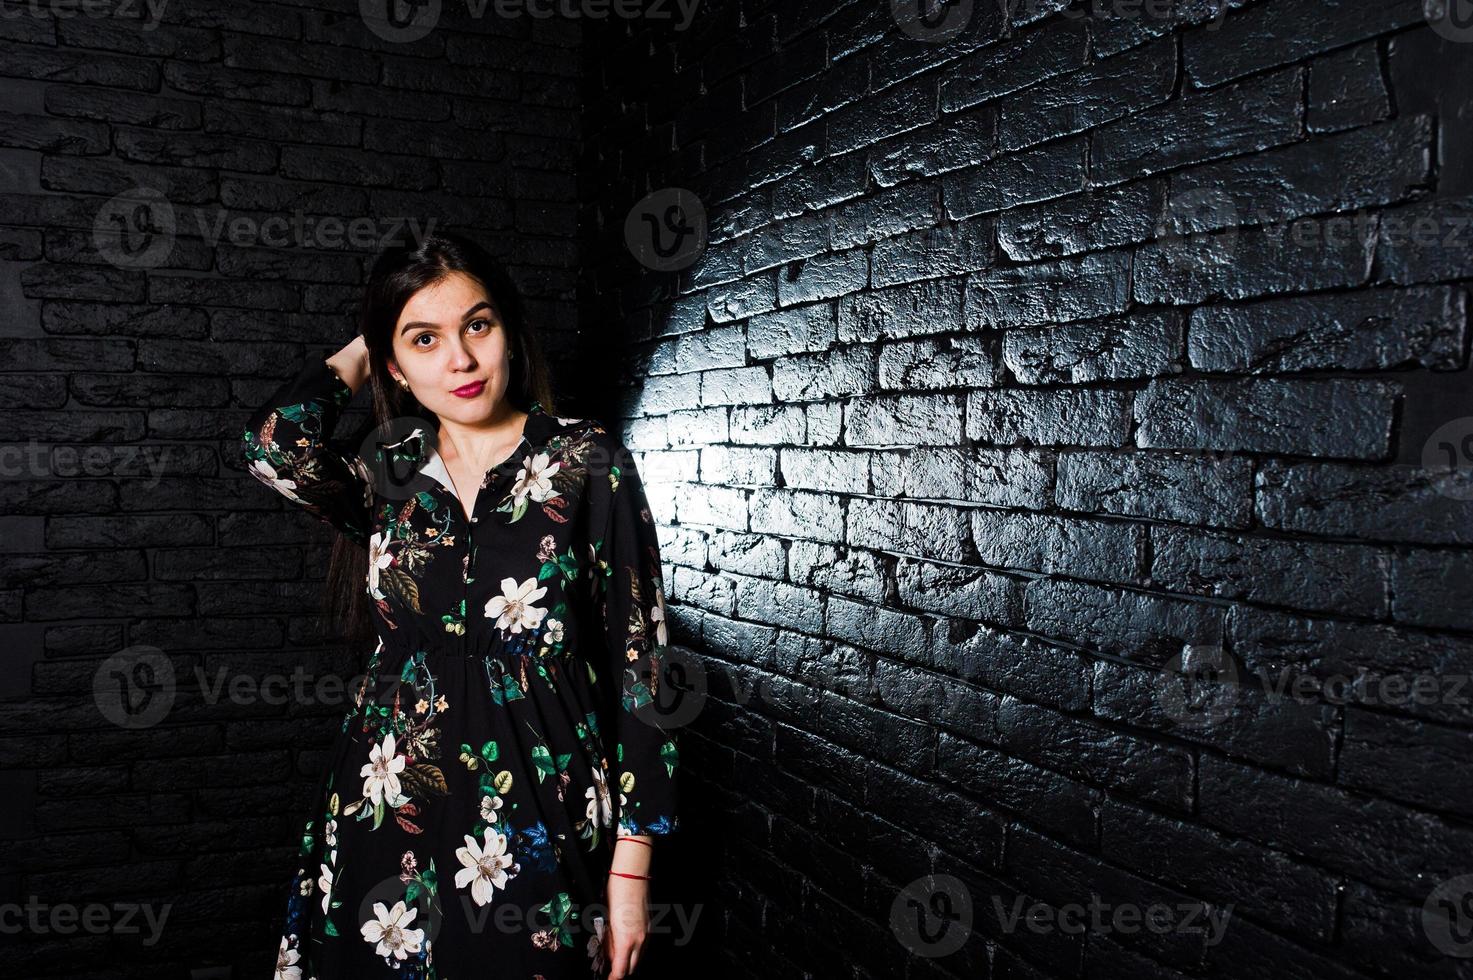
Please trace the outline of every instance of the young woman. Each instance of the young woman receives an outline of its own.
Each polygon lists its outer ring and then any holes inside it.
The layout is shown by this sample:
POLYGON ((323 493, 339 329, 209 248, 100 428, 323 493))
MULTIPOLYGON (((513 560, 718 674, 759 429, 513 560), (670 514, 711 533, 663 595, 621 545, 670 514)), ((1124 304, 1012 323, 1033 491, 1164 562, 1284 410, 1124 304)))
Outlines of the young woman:
POLYGON ((675 800, 676 740, 654 711, 667 637, 660 557, 644 490, 626 446, 597 423, 555 415, 543 362, 508 278, 477 245, 457 235, 438 235, 379 256, 364 294, 359 336, 329 357, 313 356, 252 418, 243 435, 242 453, 254 476, 339 531, 333 563, 355 565, 356 594, 378 637, 306 822, 277 962, 276 980, 536 978, 624 976, 635 967, 648 930, 647 900, 654 841, 678 828, 675 800), (372 390, 376 431, 352 452, 329 441, 342 409, 365 383, 372 390))

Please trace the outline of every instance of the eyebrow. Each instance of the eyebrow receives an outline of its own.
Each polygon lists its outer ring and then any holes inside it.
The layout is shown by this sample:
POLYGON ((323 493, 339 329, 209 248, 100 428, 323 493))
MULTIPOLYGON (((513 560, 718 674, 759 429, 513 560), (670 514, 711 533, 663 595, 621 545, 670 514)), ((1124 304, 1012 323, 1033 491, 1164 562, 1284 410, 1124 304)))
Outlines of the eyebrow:
MULTIPOLYGON (((483 300, 472 307, 463 314, 462 321, 468 320, 474 315, 483 309, 487 309, 495 312, 493 304, 488 300, 483 300)), ((401 334, 415 328, 437 328, 437 324, 421 321, 414 321, 405 324, 399 329, 401 334)))

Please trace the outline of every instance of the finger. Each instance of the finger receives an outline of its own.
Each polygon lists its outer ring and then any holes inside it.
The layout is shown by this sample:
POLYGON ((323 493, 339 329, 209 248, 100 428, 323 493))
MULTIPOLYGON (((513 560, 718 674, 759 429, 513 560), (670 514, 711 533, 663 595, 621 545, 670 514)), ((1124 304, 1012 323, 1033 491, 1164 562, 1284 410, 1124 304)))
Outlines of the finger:
POLYGON ((617 945, 610 957, 612 968, 609 980, 621 980, 630 972, 629 953, 629 947, 622 945, 617 945))

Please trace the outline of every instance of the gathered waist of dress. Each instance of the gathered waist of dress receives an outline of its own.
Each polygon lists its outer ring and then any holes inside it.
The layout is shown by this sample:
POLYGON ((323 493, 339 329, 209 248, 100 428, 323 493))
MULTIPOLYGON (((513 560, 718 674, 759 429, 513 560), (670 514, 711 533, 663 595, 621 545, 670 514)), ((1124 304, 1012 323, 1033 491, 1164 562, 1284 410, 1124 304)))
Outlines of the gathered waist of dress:
POLYGON ((459 657, 478 660, 492 658, 510 661, 523 657, 539 657, 547 645, 531 634, 514 634, 504 637, 499 629, 490 629, 462 632, 430 629, 419 620, 411 620, 392 627, 381 621, 378 626, 379 644, 376 654, 381 661, 401 662, 418 654, 448 658, 459 657))

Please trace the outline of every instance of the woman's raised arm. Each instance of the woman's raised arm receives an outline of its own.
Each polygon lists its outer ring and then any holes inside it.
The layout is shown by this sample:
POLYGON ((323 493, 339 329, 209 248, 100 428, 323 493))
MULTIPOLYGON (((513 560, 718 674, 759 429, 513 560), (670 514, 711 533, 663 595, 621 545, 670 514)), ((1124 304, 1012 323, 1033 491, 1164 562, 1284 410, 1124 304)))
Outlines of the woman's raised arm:
POLYGON ((242 435, 241 456, 253 476, 360 544, 367 545, 371 530, 371 488, 367 468, 357 456, 339 452, 328 444, 342 411, 368 376, 366 348, 361 335, 327 359, 311 353, 296 376, 283 384, 251 418, 242 435))

